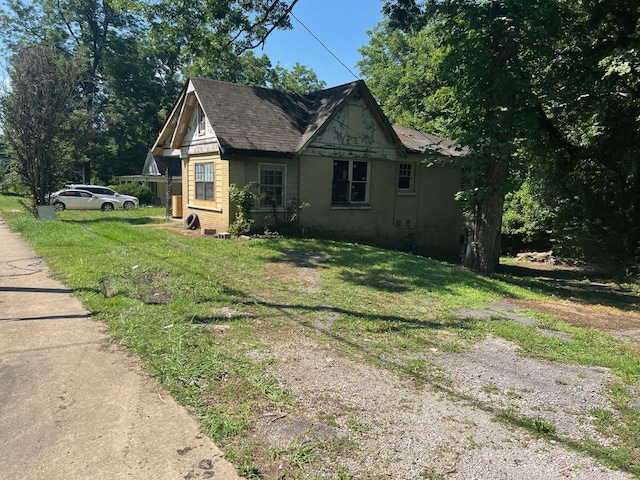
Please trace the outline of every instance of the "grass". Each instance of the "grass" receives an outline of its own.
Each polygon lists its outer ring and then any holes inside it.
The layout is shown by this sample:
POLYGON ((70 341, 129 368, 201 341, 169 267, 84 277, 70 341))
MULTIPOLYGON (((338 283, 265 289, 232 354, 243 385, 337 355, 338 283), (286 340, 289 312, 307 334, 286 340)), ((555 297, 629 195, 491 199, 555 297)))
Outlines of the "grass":
MULTIPOLYGON (((504 272, 491 278, 479 277, 454 266, 407 254, 360 245, 309 239, 262 239, 222 241, 184 235, 163 227, 164 210, 143 208, 126 212, 60 212, 56 221, 38 221, 24 213, 14 197, 0 196, 0 213, 12 227, 30 241, 60 279, 80 298, 95 318, 109 326, 114 341, 134 351, 169 392, 198 418, 204 431, 224 449, 227 456, 247 478, 265 478, 264 462, 284 461, 292 479, 335 455, 331 443, 293 444, 266 453, 247 436, 259 414, 291 407, 293 398, 270 373, 269 339, 312 336, 348 355, 394 371, 420 385, 447 386, 446 375, 414 354, 430 349, 460 353, 489 333, 517 343, 522 354, 558 362, 608 367, 619 376, 621 383, 607 392, 612 404, 611 411, 592 411, 598 428, 617 439, 616 448, 557 438, 554 426, 538 418, 522 418, 507 410, 498 419, 587 453, 604 463, 640 476, 639 406, 630 400, 629 388, 640 386, 640 357, 603 332, 574 327, 541 315, 536 326, 523 326, 510 321, 459 319, 454 310, 480 307, 499 298, 542 299, 552 293, 541 281, 504 272), (296 272, 299 266, 308 266, 316 276, 311 290, 296 272), (539 327, 568 333, 571 342, 538 334, 539 327), (320 321, 327 330, 314 327, 320 321)), ((351 430, 364 433, 371 427, 353 414, 346 419, 351 430)), ((349 470, 335 462, 335 478, 351 478, 349 470)), ((336 418, 329 415, 326 423, 336 424, 336 418)))

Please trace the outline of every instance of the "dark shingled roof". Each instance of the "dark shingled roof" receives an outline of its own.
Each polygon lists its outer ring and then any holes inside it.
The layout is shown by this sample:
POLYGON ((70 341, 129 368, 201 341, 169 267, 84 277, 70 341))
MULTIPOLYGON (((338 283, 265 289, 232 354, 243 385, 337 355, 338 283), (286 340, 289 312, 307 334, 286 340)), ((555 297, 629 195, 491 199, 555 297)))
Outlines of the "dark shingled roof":
POLYGON ((393 125, 394 130, 407 151, 413 153, 432 153, 447 156, 463 156, 468 153, 468 149, 464 148, 452 141, 438 136, 421 132, 410 128, 397 125, 393 125))
POLYGON ((342 102, 358 87, 361 82, 355 82, 305 95, 193 77, 191 81, 201 105, 209 121, 217 136, 223 151, 259 151, 281 153, 295 153, 310 139, 342 102))
MULTIPOLYGON (((255 153, 289 155, 300 152, 313 137, 348 98, 356 92, 363 96, 379 117, 393 142, 400 142, 407 153, 432 153, 448 156, 460 156, 466 154, 466 150, 448 140, 405 127, 390 126, 377 103, 362 80, 307 94, 293 93, 202 78, 190 78, 196 96, 216 135, 223 153, 251 154, 255 153)), ((172 115, 165 128, 175 125, 178 117, 172 115)))

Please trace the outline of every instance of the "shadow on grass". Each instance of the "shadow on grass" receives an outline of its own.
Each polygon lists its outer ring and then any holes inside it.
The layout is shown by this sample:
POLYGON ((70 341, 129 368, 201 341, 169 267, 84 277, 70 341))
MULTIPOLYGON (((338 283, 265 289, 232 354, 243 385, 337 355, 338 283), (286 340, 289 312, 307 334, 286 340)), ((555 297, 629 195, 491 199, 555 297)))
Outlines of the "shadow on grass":
MULTIPOLYGON (((299 267, 310 268, 326 268, 330 265, 339 267, 338 276, 349 284, 385 291, 400 292, 419 289, 427 291, 443 291, 455 294, 458 287, 474 289, 499 295, 512 295, 508 285, 515 285, 533 289, 547 294, 553 293, 561 281, 574 282, 578 279, 561 278, 551 284, 544 280, 519 273, 501 274, 493 278, 480 277, 454 266, 411 255, 354 245, 325 242, 306 242, 272 242, 273 252, 268 260, 272 262, 289 262, 299 267)), ((224 284, 224 292, 227 302, 261 307, 281 315, 315 335, 320 334, 345 349, 360 353, 363 358, 371 359, 376 365, 385 365, 396 371, 398 365, 369 348, 366 343, 327 328, 317 328, 304 313, 329 317, 333 315, 345 315, 382 321, 392 324, 391 328, 406 329, 420 329, 473 328, 473 323, 465 319, 444 323, 407 316, 384 315, 369 311, 316 304, 305 305, 295 301, 288 302, 270 302, 260 298, 248 289, 233 289, 224 284)), ((183 271, 207 282, 209 273, 200 261, 190 264, 189 268, 164 252, 147 249, 143 243, 133 245, 114 238, 110 233, 100 232, 104 238, 127 247, 128 253, 137 258, 154 257, 156 261, 179 273, 183 271)), ((453 399, 463 400, 472 406, 495 416, 504 413, 502 409, 457 390, 427 373, 403 371, 417 382, 430 385, 445 392, 453 399)), ((129 218, 117 216, 95 219, 64 220, 80 224, 118 222, 130 221, 132 225, 137 225, 156 222, 149 218, 129 218)), ((559 439, 562 443, 586 454, 599 458, 605 463, 611 456, 611 452, 594 450, 585 445, 577 444, 569 439, 559 439)), ((634 473, 633 465, 621 458, 614 466, 623 470, 634 473)), ((511 425, 527 428, 536 427, 517 419, 507 419, 511 425)), ((205 323, 215 320, 213 316, 190 317, 198 323, 205 323)), ((152 305, 157 318, 165 305, 152 305)), ((586 301, 594 302, 594 297, 586 295, 586 301)), ((84 288, 88 292, 96 292, 100 290, 84 288)), ((231 321, 241 319, 235 316, 231 321)), ((206 262, 212 261, 208 256, 206 262)))
POLYGON ((491 278, 479 276, 454 265, 411 254, 355 244, 309 240, 288 241, 285 246, 274 242, 273 249, 282 254, 273 256, 270 260, 275 263, 284 261, 299 266, 300 251, 306 250, 308 257, 315 260, 307 262, 307 267, 324 268, 328 265, 342 267, 339 276, 344 282, 357 286, 363 286, 384 292, 399 293, 418 290, 453 295, 459 295, 459 289, 476 289, 504 297, 514 296, 508 285, 491 278), (295 250, 290 246, 295 244, 295 250))
POLYGON ((585 304, 610 306, 627 311, 640 311, 640 296, 628 289, 602 279, 599 275, 579 270, 564 270, 560 269, 546 270, 508 265, 501 265, 499 271, 495 277, 506 283, 528 289, 541 294, 585 304))
POLYGON ((631 290, 603 280, 599 274, 582 270, 570 269, 539 269, 508 265, 502 265, 493 277, 484 277, 473 273, 459 266, 400 252, 395 252, 354 244, 300 240, 292 243, 298 247, 292 250, 290 242, 286 248, 274 242, 274 249, 280 251, 282 255, 274 256, 270 261, 277 262, 285 261, 301 267, 300 258, 307 258, 302 266, 309 268, 325 268, 327 264, 342 267, 340 277, 344 282, 357 286, 363 286, 384 292, 400 293, 418 290, 453 295, 459 294, 460 289, 475 290, 500 297, 513 298, 517 287, 540 295, 575 301, 584 304, 609 306, 628 311, 640 311, 640 296, 631 290), (312 250, 301 253, 305 247, 312 250))
MULTIPOLYGON (((102 218, 58 218, 58 220, 65 223, 88 224, 124 223, 132 225, 144 225, 164 223, 166 220, 162 219, 158 219, 146 216, 142 217, 106 216, 102 218)), ((110 211, 104 214, 106 215, 110 215, 110 211)))
POLYGON ((529 432, 532 436, 553 441, 580 454, 589 456, 609 467, 637 475, 640 471, 627 447, 609 447, 557 435, 554 426, 538 419, 513 414, 510 408, 504 408, 479 399, 474 396, 455 389, 442 376, 434 375, 431 370, 424 373, 404 368, 395 360, 385 358, 378 353, 368 348, 366 343, 357 341, 357 338, 349 338, 329 329, 321 328, 305 320, 304 312, 313 313, 321 312, 347 315, 404 324, 416 329, 447 329, 451 328, 474 329, 473 319, 459 319, 453 322, 441 323, 397 316, 379 315, 319 305, 315 306, 271 303, 256 299, 249 296, 246 301, 246 305, 256 305, 275 310, 304 329, 311 329, 314 335, 323 335, 332 342, 344 346, 346 351, 355 352, 375 364, 394 371, 401 371, 403 375, 420 385, 428 385, 445 394, 455 402, 461 401, 488 414, 493 418, 511 427, 517 427, 529 432))

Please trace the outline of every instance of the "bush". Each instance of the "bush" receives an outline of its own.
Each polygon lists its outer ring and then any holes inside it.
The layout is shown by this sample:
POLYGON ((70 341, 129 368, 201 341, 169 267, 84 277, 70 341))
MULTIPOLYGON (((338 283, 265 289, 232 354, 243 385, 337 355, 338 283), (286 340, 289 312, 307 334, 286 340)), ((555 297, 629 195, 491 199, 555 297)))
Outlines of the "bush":
POLYGON ((238 236, 246 234, 250 231, 254 221, 251 217, 251 210, 258 196, 250 190, 256 185, 252 182, 240 188, 235 184, 231 184, 229 189, 231 201, 236 204, 236 212, 234 222, 230 224, 228 229, 231 234, 238 236))
POLYGON ((141 205, 152 205, 153 199, 153 194, 149 188, 138 183, 128 183, 124 184, 121 184, 109 187, 121 194, 135 196, 139 199, 141 205))

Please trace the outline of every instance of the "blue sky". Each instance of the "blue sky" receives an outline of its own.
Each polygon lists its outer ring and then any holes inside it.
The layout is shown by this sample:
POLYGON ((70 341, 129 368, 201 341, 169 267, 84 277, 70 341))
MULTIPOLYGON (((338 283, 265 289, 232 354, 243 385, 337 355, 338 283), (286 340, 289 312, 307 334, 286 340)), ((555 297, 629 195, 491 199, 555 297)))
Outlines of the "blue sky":
MULTIPOLYGON (((293 14, 330 50, 353 72, 359 77, 359 71, 355 64, 361 58, 358 49, 370 41, 366 32, 376 26, 381 19, 382 0, 298 0, 293 10, 293 14)), ((266 54, 274 66, 278 63, 285 68, 291 69, 297 62, 315 71, 319 79, 326 81, 326 86, 330 87, 350 82, 357 79, 343 66, 296 20, 292 18, 293 30, 275 31, 268 37, 265 47, 255 51, 256 55, 266 54)), ((4 58, 0 58, 0 77, 4 76, 4 58)), ((5 2, 0 0, 0 6, 5 6, 5 2)))
MULTIPOLYGON (((353 72, 359 77, 359 71, 355 64, 361 58, 358 49, 370 41, 366 32, 376 26, 382 18, 381 9, 383 4, 381 0, 299 0, 293 9, 293 14, 330 50, 353 72)), ((282 67, 291 69, 297 62, 315 71, 320 80, 324 80, 329 87, 350 82, 357 79, 331 55, 296 19, 292 18, 293 30, 275 31, 268 37, 264 49, 258 49, 254 52, 258 57, 263 53, 267 55, 274 66, 279 62, 282 67)))

